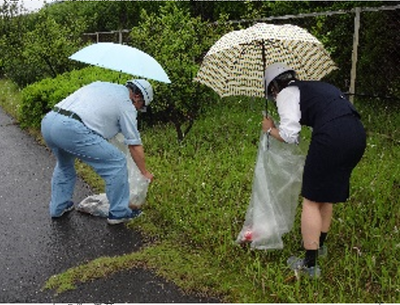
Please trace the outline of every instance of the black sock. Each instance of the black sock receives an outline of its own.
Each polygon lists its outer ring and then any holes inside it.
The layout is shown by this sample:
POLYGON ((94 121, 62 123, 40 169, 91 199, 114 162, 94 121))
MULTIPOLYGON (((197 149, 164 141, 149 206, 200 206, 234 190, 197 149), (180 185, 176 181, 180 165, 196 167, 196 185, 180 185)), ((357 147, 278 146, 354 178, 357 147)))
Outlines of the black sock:
POLYGON ((319 241, 319 247, 321 248, 323 245, 326 239, 328 232, 321 232, 320 238, 319 241))
POLYGON ((318 254, 318 250, 306 250, 305 261, 305 262, 306 267, 311 267, 316 265, 316 262, 318 254))

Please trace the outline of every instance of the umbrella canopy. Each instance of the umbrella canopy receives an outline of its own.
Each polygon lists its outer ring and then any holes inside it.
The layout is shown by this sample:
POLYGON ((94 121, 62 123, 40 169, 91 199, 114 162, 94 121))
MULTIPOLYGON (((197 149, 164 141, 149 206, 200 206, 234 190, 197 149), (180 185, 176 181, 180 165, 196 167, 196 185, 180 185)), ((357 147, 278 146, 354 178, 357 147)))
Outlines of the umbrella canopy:
POLYGON ((233 31, 225 35, 214 44, 205 56, 199 71, 194 80, 204 84, 211 88, 222 97, 236 95, 240 95, 262 97, 266 97, 263 79, 265 68, 276 62, 282 62, 296 71, 300 80, 319 80, 333 70, 337 68, 322 44, 312 35, 304 29, 290 24, 278 25, 259 23, 244 30, 233 31))
POLYGON ((68 58, 81 62, 133 75, 147 78, 167 83, 171 82, 166 73, 158 62, 152 57, 146 53, 136 48, 124 45, 106 42, 90 45, 73 54, 68 58))

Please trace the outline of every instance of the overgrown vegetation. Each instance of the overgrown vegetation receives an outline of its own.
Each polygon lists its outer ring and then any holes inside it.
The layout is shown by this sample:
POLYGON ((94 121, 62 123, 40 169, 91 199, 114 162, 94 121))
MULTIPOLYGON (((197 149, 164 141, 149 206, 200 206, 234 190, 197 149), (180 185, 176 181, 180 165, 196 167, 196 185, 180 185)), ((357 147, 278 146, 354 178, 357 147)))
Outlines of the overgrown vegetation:
MULTIPOLYGON (((356 103, 363 114, 369 135, 367 151, 362 161, 354 172, 352 179, 352 195, 348 203, 337 205, 332 229, 329 238, 329 258, 321 263, 325 278, 318 282, 304 280, 297 282, 286 266, 286 259, 292 254, 300 252, 299 216, 293 231, 285 236, 285 249, 281 251, 251 251, 238 247, 233 243, 242 226, 250 195, 259 131, 260 114, 263 102, 257 103, 252 110, 247 99, 240 103, 236 99, 221 102, 200 121, 195 125, 184 146, 171 146, 167 140, 162 145, 156 129, 144 131, 146 144, 151 150, 149 163, 158 178, 152 187, 147 208, 149 212, 140 224, 132 223, 135 228, 153 228, 159 240, 169 240, 170 244, 212 261, 203 272, 210 275, 199 280, 204 284, 195 286, 218 287, 217 291, 228 293, 228 302, 239 302, 396 302, 400 301, 398 276, 399 272, 396 254, 399 248, 399 216, 396 212, 399 207, 400 184, 399 143, 395 141, 400 127, 398 110, 370 106, 377 103, 356 103)), ((189 271, 199 266, 188 262, 186 273, 191 280, 189 271)), ((173 264, 172 260, 165 264, 173 264)))

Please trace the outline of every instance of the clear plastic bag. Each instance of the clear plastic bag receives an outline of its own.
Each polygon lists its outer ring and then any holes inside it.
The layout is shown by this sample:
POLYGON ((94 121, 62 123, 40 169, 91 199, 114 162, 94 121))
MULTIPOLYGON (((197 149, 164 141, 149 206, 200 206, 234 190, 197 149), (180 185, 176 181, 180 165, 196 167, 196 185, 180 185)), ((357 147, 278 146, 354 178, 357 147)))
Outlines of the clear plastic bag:
POLYGON ((246 215, 244 225, 236 240, 237 243, 250 243, 251 248, 260 249, 283 249, 282 235, 288 232, 292 229, 299 197, 300 190, 305 157, 301 152, 300 146, 282 143, 271 137, 266 134, 262 133, 260 139, 257 159, 253 181, 251 200, 246 215))
POLYGON ((101 194, 89 196, 80 202, 76 207, 77 210, 81 212, 90 214, 94 216, 101 217, 108 217, 109 211, 109 203, 105 193, 99 193, 101 194))
POLYGON ((140 208, 144 204, 147 194, 148 188, 150 181, 145 177, 141 173, 136 164, 133 160, 130 154, 128 147, 124 143, 124 138, 122 134, 118 134, 113 138, 109 142, 118 148, 126 155, 128 172, 128 178, 130 189, 130 204, 129 204, 131 208, 140 208))
MULTIPOLYGON (((122 134, 118 134, 113 138, 108 141, 122 151, 125 155, 127 160, 128 176, 130 191, 130 198, 129 207, 132 209, 139 209, 145 202, 150 181, 145 177, 141 173, 131 156, 128 147, 124 143, 124 138, 122 134)), ((109 202, 105 193, 101 193, 101 194, 89 196, 79 203, 76 208, 79 211, 90 214, 94 216, 104 217, 108 217, 109 206, 109 202)))

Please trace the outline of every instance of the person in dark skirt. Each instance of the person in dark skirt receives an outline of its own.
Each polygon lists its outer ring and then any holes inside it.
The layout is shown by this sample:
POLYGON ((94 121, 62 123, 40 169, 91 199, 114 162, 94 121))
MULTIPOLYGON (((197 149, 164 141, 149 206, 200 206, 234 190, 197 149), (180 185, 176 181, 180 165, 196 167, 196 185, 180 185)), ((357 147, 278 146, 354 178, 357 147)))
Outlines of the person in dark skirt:
POLYGON ((275 63, 267 68, 265 72, 265 84, 269 98, 276 102, 280 120, 279 128, 275 126, 274 121, 269 117, 264 117, 262 124, 263 131, 279 141, 291 144, 298 144, 301 127, 303 125, 312 127, 312 136, 304 167, 302 189, 301 194, 303 198, 301 220, 301 230, 305 252, 305 258, 301 259, 293 256, 288 259, 288 263, 291 269, 300 271, 312 277, 320 277, 321 271, 317 263, 317 256, 326 254, 326 247, 324 243, 330 227, 334 204, 346 201, 349 196, 349 187, 351 173, 363 156, 366 146, 366 134, 357 111, 351 102, 347 100, 341 91, 333 85, 320 81, 299 81, 294 70, 282 63, 275 63))

